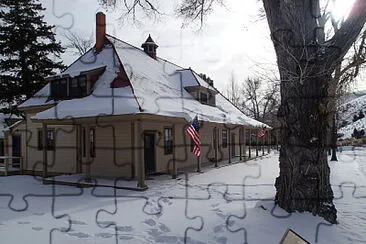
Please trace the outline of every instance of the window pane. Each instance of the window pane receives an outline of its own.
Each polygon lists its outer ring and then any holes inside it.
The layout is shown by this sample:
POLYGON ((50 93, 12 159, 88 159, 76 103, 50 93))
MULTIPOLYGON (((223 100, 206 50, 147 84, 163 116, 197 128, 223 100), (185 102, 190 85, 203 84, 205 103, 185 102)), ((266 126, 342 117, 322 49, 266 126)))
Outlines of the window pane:
POLYGON ((86 95, 86 76, 84 75, 76 78, 74 78, 71 80, 70 81, 70 88, 69 86, 70 92, 70 98, 82 97, 86 95))
POLYGON ((43 135, 42 130, 38 130, 38 150, 43 150, 43 135))
POLYGON ((55 148, 54 132, 53 130, 48 130, 47 137, 47 149, 50 150, 54 150, 55 148))
POLYGON ((82 138, 83 142, 83 155, 85 158, 86 154, 86 135, 85 128, 83 128, 82 131, 82 136, 83 140, 82 138))
POLYGON ((201 103, 206 104, 208 103, 208 95, 205 93, 200 93, 200 99, 201 103))
POLYGON ((225 148, 227 147, 227 130, 222 130, 222 147, 225 148))
POLYGON ((167 154, 171 154, 173 151, 173 143, 172 132, 172 128, 165 128, 164 131, 164 153, 167 154))
POLYGON ((90 129, 90 135, 89 133, 90 139, 90 155, 91 157, 95 157, 95 129, 91 128, 93 129, 90 129))
POLYGON ((66 79, 62 79, 61 81, 60 79, 59 88, 59 98, 66 98, 67 96, 67 81, 66 79))
POLYGON ((84 74, 82 77, 81 75, 78 79, 78 87, 80 94, 80 96, 84 96, 88 95, 86 93, 86 77, 84 74))

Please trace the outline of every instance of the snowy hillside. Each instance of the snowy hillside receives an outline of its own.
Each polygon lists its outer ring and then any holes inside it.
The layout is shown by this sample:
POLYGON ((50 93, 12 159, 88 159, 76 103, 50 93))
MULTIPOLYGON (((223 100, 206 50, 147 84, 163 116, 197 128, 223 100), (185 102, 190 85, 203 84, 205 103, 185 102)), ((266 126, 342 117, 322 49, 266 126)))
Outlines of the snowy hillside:
POLYGON ((361 110, 364 115, 366 112, 366 95, 363 95, 352 99, 345 103, 340 106, 338 111, 339 113, 339 125, 340 129, 337 131, 342 134, 343 134, 342 139, 351 138, 351 136, 355 128, 358 130, 364 129, 365 131, 366 127, 366 119, 362 118, 354 122, 353 121, 355 116, 358 117, 360 113, 361 110))

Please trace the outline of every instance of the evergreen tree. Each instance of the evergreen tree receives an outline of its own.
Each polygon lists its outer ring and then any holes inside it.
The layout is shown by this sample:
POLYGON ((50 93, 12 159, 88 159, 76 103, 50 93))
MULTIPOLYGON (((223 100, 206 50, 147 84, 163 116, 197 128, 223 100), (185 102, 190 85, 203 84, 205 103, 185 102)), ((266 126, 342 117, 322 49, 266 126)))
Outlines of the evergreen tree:
POLYGON ((362 110, 360 110, 358 117, 360 119, 364 118, 365 116, 362 110))
POLYGON ((47 25, 43 20, 44 16, 39 14, 45 10, 41 5, 38 0, 0 0, 0 103, 11 105, 21 102, 30 97, 39 90, 46 84, 45 77, 52 75, 58 69, 64 68, 61 61, 54 61, 55 56, 58 60, 64 51, 59 42, 56 42, 55 35, 52 30, 54 26, 47 25))
POLYGON ((354 130, 351 136, 355 138, 357 138, 359 133, 357 129, 355 127, 354 130))

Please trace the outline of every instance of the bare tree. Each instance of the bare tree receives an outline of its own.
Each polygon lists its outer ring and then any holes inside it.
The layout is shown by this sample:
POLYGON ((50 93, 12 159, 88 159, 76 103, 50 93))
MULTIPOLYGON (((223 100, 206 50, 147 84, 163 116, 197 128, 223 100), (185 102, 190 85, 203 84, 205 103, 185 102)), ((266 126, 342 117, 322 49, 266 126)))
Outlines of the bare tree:
POLYGON ((243 98, 241 106, 246 114, 258 120, 272 125, 274 123, 273 118, 278 108, 279 102, 279 81, 271 79, 266 79, 255 77, 257 78, 247 78, 243 84, 242 90, 242 94, 243 98))
POLYGON ((231 75, 230 80, 227 87, 226 94, 227 97, 235 106, 240 107, 241 104, 240 99, 241 101, 239 85, 236 80, 234 73, 232 71, 231 75))
MULTIPOLYGON (((339 87, 339 81, 333 79, 333 75, 346 55, 357 40, 366 22, 366 0, 356 0, 349 15, 333 34, 326 38, 326 30, 320 21, 321 0, 299 0, 295 1, 283 0, 262 0, 276 55, 281 82, 280 86, 281 102, 278 113, 282 137, 280 159, 280 174, 275 181, 276 193, 276 203, 288 212, 297 211, 308 211, 323 217, 331 223, 336 223, 337 212, 333 203, 333 194, 329 179, 330 171, 327 160, 327 135, 331 117, 333 93, 334 87, 339 87)), ((214 9, 205 7, 207 3, 218 4, 223 0, 181 0, 181 4, 177 11, 184 17, 203 20, 194 16, 205 16, 203 12, 209 13, 214 9)), ((131 0, 137 7, 148 0, 131 0)))
POLYGON ((94 43, 93 32, 89 37, 85 37, 75 32, 70 31, 66 31, 63 35, 67 40, 68 41, 65 46, 67 48, 72 50, 72 54, 76 56, 80 56, 86 53, 89 49, 93 47, 94 43))

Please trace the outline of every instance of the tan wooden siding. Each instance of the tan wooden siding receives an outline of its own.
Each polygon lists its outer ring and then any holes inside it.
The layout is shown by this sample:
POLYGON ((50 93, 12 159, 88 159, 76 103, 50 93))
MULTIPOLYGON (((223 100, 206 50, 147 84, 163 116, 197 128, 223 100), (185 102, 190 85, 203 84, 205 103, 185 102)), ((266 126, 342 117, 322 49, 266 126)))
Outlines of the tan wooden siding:
MULTIPOLYGON (((49 129, 53 129, 55 132, 55 151, 47 150, 48 158, 49 172, 62 173, 75 173, 76 169, 76 146, 74 126, 62 125, 64 126, 48 126, 49 129)), ((19 125, 12 133, 21 135, 21 154, 23 158, 23 169, 26 170, 43 171, 43 151, 38 149, 38 130, 42 128, 42 124, 38 123, 33 123, 29 118, 35 114, 27 114, 27 118, 26 123, 19 125)), ((11 143, 10 141, 9 152, 11 155, 11 143)), ((11 142, 11 135, 10 140, 11 142)))
MULTIPOLYGON (((122 123, 116 123, 108 125, 104 125, 90 126, 95 129, 95 158, 92 158, 91 171, 91 176, 99 176, 122 177, 131 177, 131 164, 133 163, 131 160, 131 124, 127 122, 122 123)), ((83 159, 85 162, 85 157, 83 159)))

